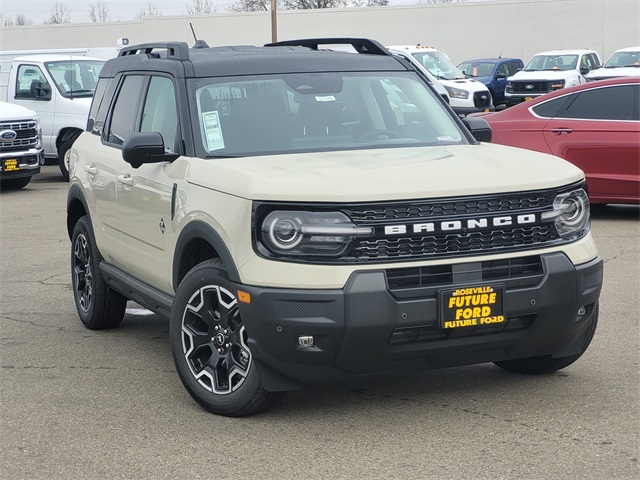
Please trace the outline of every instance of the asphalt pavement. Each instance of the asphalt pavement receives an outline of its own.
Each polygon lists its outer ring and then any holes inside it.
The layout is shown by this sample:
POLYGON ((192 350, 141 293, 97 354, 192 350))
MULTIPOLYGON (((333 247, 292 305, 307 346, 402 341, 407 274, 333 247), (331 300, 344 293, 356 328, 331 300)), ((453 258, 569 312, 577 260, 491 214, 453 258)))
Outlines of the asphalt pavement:
POLYGON ((0 393, 1 405, 0 478, 5 479, 441 479, 639 479, 640 381, 638 362, 640 303, 640 207, 610 206, 594 209, 592 230, 605 264, 605 282, 601 298, 600 321, 593 343, 580 360, 564 370, 548 376, 522 376, 505 372, 490 364, 432 371, 415 375, 312 386, 286 394, 276 406, 263 414, 237 420, 208 414, 190 398, 177 376, 170 353, 168 322, 130 303, 126 318, 116 331, 91 331, 83 328, 75 310, 70 281, 70 243, 66 229, 66 184, 56 166, 46 166, 23 190, 0 193, 0 393))

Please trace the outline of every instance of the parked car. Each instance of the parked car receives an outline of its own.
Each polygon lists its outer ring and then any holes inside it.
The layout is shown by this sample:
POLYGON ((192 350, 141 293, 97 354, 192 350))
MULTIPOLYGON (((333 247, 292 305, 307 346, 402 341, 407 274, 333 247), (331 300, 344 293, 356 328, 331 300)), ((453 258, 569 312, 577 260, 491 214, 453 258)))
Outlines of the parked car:
POLYGON ((467 78, 451 61, 448 56, 433 47, 420 45, 396 45, 387 47, 392 53, 404 59, 421 72, 428 73, 437 79, 444 87, 448 93, 450 106, 461 117, 474 112, 486 112, 494 110, 493 100, 486 86, 476 80, 467 78))
POLYGON ((558 50, 542 52, 532 57, 523 70, 508 78, 505 91, 506 105, 509 107, 553 91, 573 86, 587 82, 585 75, 592 70, 600 67, 602 62, 596 50, 582 49, 575 50, 558 50))
POLYGON ((467 77, 470 77, 484 84, 488 89, 492 96, 494 106, 505 104, 505 90, 508 77, 513 76, 524 67, 523 61, 518 58, 485 58, 481 59, 466 60, 457 66, 467 77))
POLYGON ((640 75, 640 46, 630 47, 617 50, 609 57, 603 66, 590 72, 585 76, 588 81, 593 81, 626 76, 636 76, 640 75))
POLYGON ((508 77, 513 76, 525 66, 521 58, 485 58, 481 59, 467 60, 457 66, 467 77, 470 77, 486 85, 492 96, 494 106, 505 104, 505 90, 508 77))
POLYGON ((586 174, 589 195, 591 203, 640 203, 640 77, 627 77, 588 83, 549 94, 500 112, 486 114, 482 116, 492 127, 494 143, 525 148, 559 156, 581 168, 586 174))

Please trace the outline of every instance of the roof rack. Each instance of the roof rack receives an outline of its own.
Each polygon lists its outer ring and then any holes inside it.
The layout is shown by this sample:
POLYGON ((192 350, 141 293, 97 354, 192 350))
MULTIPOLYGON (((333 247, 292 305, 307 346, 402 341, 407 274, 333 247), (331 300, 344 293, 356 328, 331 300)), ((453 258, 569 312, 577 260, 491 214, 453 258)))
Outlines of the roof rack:
POLYGON ((118 56, 127 56, 139 54, 151 54, 154 49, 162 49, 167 51, 166 58, 170 58, 178 60, 189 60, 189 48, 187 42, 159 42, 157 43, 150 43, 134 45, 121 49, 118 56))
POLYGON ((309 39, 289 40, 265 44, 264 47, 277 46, 298 46, 307 47, 318 51, 318 45, 326 45, 347 44, 352 46, 358 53, 382 55, 392 55, 382 44, 374 40, 363 38, 315 38, 313 39, 309 39))

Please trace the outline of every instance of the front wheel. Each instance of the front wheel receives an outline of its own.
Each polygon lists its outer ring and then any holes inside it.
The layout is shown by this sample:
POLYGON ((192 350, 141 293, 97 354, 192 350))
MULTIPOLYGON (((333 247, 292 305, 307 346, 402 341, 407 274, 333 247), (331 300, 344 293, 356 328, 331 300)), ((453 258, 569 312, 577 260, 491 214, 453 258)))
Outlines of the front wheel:
POLYGON ((531 374, 548 374, 564 368, 572 364, 579 359, 589 346, 591 342, 596 330, 599 312, 599 305, 596 303, 591 323, 587 328, 583 347, 580 352, 572 356, 560 357, 553 357, 550 355, 497 362, 494 364, 505 370, 516 373, 531 374))
POLYGON ((178 287, 171 312, 170 327, 170 337, 175 365, 183 384, 194 400, 207 410, 216 414, 233 417, 245 416, 256 413, 267 408, 280 396, 280 392, 268 392, 263 388, 247 341, 248 335, 240 317, 234 287, 231 283, 221 261, 216 259, 200 263, 187 274, 178 287))
POLYGON ((72 138, 62 143, 58 151, 58 155, 59 165, 61 172, 65 180, 69 182, 69 170, 70 150, 76 138, 72 138))

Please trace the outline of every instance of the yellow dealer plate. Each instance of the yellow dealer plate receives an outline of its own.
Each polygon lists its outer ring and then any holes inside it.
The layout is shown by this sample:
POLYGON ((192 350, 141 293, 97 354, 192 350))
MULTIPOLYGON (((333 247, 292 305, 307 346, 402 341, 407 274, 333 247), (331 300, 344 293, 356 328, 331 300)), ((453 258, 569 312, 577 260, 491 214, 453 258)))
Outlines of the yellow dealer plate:
POLYGON ((533 99, 533 97, 525 97, 524 101, 525 99, 525 101, 529 101, 533 99))
POLYGON ((20 170, 19 162, 15 159, 6 159, 3 161, 2 170, 5 171, 15 171, 20 170))
POLYGON ((442 329, 450 329, 470 327, 485 325, 500 324, 505 322, 504 307, 504 285, 480 285, 476 286, 469 286, 452 289, 440 290, 439 295, 440 325, 442 329))

